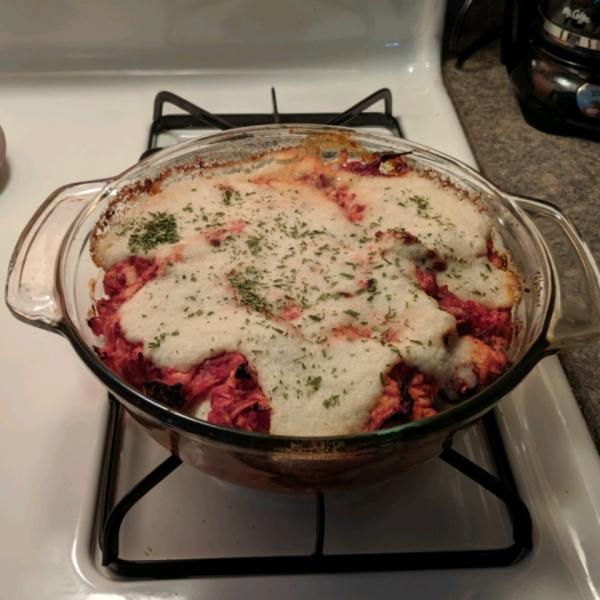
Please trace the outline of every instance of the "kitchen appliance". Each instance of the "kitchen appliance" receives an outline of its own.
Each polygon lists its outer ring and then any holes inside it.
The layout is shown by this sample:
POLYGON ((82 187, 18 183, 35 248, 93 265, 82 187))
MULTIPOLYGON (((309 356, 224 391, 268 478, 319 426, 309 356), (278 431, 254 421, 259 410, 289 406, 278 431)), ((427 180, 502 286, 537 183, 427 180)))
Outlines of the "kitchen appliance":
MULTIPOLYGON (((363 598, 376 597, 455 598, 595 598, 599 595, 600 533, 600 460, 556 357, 545 358, 495 410, 501 437, 518 490, 533 520, 532 551, 508 558, 522 558, 516 565, 484 569, 477 563, 446 563, 444 568, 430 555, 428 565, 415 564, 414 554, 474 550, 487 557, 489 550, 510 547, 514 540, 509 513, 496 498, 439 459, 390 483, 323 498, 300 498, 253 491, 220 482, 187 467, 167 464, 172 472, 161 481, 143 479, 171 457, 129 418, 114 414, 103 387, 89 374, 63 339, 20 324, 3 308, 0 314, 6 349, 1 363, 3 386, 0 450, 4 458, 0 472, 3 594, 12 598, 103 598, 216 597, 243 598, 262 596, 363 598), (259 570, 251 560, 244 576, 226 577, 222 562, 204 563, 212 577, 159 573, 163 567, 150 564, 156 575, 139 578, 101 566, 106 546, 124 560, 147 565, 147 561, 310 556, 318 549, 343 563, 343 555, 369 553, 371 565, 385 553, 397 553, 400 570, 315 574, 317 568, 259 570), (106 532, 104 518, 114 503, 125 513, 118 538, 100 548, 98 528, 106 532), (136 503, 126 492, 141 480, 152 490, 136 503)), ((220 114, 269 114, 268 89, 275 84, 280 106, 295 114, 336 113, 372 91, 389 86, 394 98, 393 112, 407 138, 475 164, 439 75, 439 34, 443 3, 430 0, 416 3, 283 3, 283 9, 262 2, 136 4, 129 2, 71 4, 55 3, 49 16, 41 13, 38 26, 5 7, 0 45, 1 123, 10 142, 0 199, 0 247, 4 265, 39 199, 72 178, 83 181, 120 172, 146 149, 152 101, 158 90, 168 89, 220 114)), ((503 479, 491 447, 497 446, 476 426, 453 449, 503 479)), ((158 131, 158 145, 165 146, 199 133, 193 130, 158 131)))
POLYGON ((533 126, 543 131, 560 134, 585 136, 597 139, 600 135, 600 3, 594 0, 540 0, 535 10, 532 2, 522 2, 512 0, 507 3, 505 29, 503 41, 503 58, 519 101, 524 118, 533 126))

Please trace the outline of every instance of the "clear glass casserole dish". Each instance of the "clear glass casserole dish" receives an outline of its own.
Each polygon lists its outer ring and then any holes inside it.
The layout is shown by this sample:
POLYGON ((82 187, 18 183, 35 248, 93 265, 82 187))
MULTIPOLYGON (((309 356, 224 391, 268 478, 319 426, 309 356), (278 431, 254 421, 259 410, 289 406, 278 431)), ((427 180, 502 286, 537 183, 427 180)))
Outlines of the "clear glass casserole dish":
POLYGON ((389 136, 323 126, 272 126, 233 130, 174 146, 141 162, 115 178, 71 185, 57 190, 37 211, 21 236, 11 260, 5 298, 12 313, 26 323, 64 335, 88 367, 160 444, 188 463, 213 476, 240 484, 268 490, 289 492, 336 491, 377 482, 438 456, 458 434, 479 418, 525 377, 540 359, 561 349, 588 345, 600 338, 600 276, 589 251, 573 225, 559 210, 549 204, 504 193, 472 169, 431 149, 389 136), (292 146, 331 159, 344 150, 357 157, 374 152, 404 154, 406 161, 417 168, 434 171, 485 207, 523 278, 523 296, 515 316, 520 326, 507 354, 511 365, 493 384, 459 404, 427 419, 373 432, 333 437, 288 437, 239 431, 201 421, 153 400, 124 382, 104 365, 93 349, 97 342, 87 324, 91 304, 90 281, 99 277, 89 249, 90 235, 112 199, 126 186, 146 187, 173 168, 183 169, 192 164, 218 165, 257 157, 292 146))

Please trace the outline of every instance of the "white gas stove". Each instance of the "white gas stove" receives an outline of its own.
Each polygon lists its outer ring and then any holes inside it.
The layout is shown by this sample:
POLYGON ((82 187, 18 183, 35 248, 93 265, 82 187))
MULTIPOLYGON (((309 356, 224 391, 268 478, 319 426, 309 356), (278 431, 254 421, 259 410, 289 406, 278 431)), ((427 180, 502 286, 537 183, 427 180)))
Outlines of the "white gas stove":
MULTIPOLYGON (((276 86, 280 112, 339 113, 379 88, 393 91, 393 112, 408 139, 423 143, 473 165, 474 160, 441 80, 439 53, 443 1, 355 3, 234 1, 149 4, 89 1, 84 8, 65 2, 55 4, 42 32, 11 13, 0 31, 0 122, 7 136, 7 160, 0 172, 0 262, 5 270, 19 234, 39 204, 62 184, 114 175, 132 164, 146 148, 155 93, 165 88, 217 113, 265 113, 271 111, 270 88, 276 86)), ((109 413, 107 393, 82 364, 65 340, 17 322, 3 305, 0 320, 5 349, 1 360, 0 477, 0 597, 13 599, 66 598, 323 598, 600 598, 600 461, 557 358, 546 358, 495 411, 517 487, 533 519, 533 549, 518 563, 508 567, 419 570, 362 573, 289 575, 258 572, 249 577, 126 578, 103 566, 98 537, 99 495, 109 413)), ((226 485, 183 465, 136 504, 122 521, 119 555, 127 560, 311 555, 319 509, 314 497, 284 497, 226 485)), ((511 545, 511 523, 503 504, 439 460, 384 485, 325 498, 324 554, 483 550, 511 545)), ((117 499, 168 455, 126 418, 114 491, 117 499)), ((495 466, 486 437, 478 426, 455 449, 493 473, 495 466)), ((160 144, 174 143, 180 134, 162 134, 160 144)))

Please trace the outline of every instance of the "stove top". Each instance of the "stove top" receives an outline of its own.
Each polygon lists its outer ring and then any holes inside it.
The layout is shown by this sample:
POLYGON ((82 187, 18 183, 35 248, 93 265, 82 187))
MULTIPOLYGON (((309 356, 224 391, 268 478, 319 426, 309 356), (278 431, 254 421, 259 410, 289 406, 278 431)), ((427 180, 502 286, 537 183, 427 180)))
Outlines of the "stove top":
MULTIPOLYGON (((545 358, 516 390, 500 402, 495 415, 519 493, 533 520, 533 550, 511 567, 309 575, 261 575, 157 580, 125 578, 103 566, 97 536, 98 497, 110 408, 104 388, 87 371, 65 340, 19 323, 2 306, 0 324, 6 347, 0 366, 3 382, 0 427, 0 533, 3 543, 0 571, 4 594, 11 598, 248 598, 275 595, 283 597, 397 598, 400 590, 405 598, 600 598, 600 461, 557 358, 545 358)), ((365 7, 368 38, 358 49, 350 43, 362 39, 358 28, 340 45, 330 41, 319 49, 327 55, 319 62, 317 41, 305 61, 285 64, 267 58, 258 33, 246 48, 261 47, 263 62, 244 56, 244 69, 216 59, 204 69, 166 60, 142 71, 134 50, 124 51, 129 62, 122 70, 28 69, 18 72, 15 52, 8 67, 0 60, 0 123, 7 137, 7 157, 0 173, 0 262, 6 266, 19 234, 39 204, 57 187, 75 181, 117 175, 146 149, 153 97, 164 88, 222 115, 243 113, 272 114, 269 88, 275 87, 281 113, 335 113, 375 90, 388 87, 394 96, 393 114, 407 138, 433 147, 474 166, 474 160, 441 80, 438 53, 441 2, 430 0, 416 4, 376 2, 381 11, 374 17, 365 7)), ((276 497, 217 482, 183 465, 145 497, 123 520, 120 552, 126 559, 173 558, 172 539, 177 539, 176 558, 313 553, 318 505, 315 498, 276 497)), ((470 551, 510 545, 512 524, 502 504, 439 460, 382 486, 325 498, 325 553, 439 551, 453 545, 470 551), (365 526, 376 533, 366 538, 365 526)), ((165 458, 162 450, 134 426, 126 426, 116 494, 117 498, 165 458)), ((456 449, 488 470, 495 470, 484 438, 474 429, 456 449)), ((348 6, 344 23, 352 27, 355 7, 348 6)), ((161 132, 157 143, 170 143, 172 134, 161 132)), ((281 45, 290 57, 292 41, 281 45)), ((64 52, 63 63, 77 57, 64 52)))
POLYGON ((530 514, 518 496, 492 413, 436 461, 395 480, 355 492, 330 495, 294 496, 266 493, 225 483, 182 465, 181 461, 156 445, 112 398, 96 517, 98 553, 96 562, 125 577, 174 578, 188 576, 225 576, 371 572, 457 568, 490 568, 516 564, 532 548, 530 514), (505 484, 489 473, 499 471, 509 481, 505 484))
MULTIPOLYGON (((355 494, 344 495, 341 504, 334 497, 317 494, 308 518, 314 533, 301 516, 307 503, 292 503, 292 514, 286 514, 287 498, 278 496, 276 513, 266 522, 265 507, 244 511, 244 500, 238 494, 228 508, 243 511, 243 517, 231 528, 229 510, 217 517, 214 509, 224 504, 212 491, 211 478, 207 476, 196 494, 186 491, 195 486, 196 474, 171 475, 183 462, 173 455, 151 470, 146 460, 157 453, 152 444, 140 438, 134 420, 128 419, 116 399, 112 398, 97 512, 98 544, 102 551, 100 564, 125 577, 170 578, 188 576, 342 573, 452 568, 488 568, 516 564, 531 548, 531 516, 519 497, 494 416, 489 413, 461 446, 470 452, 470 460, 453 449, 446 449, 439 458, 456 471, 430 469, 424 477, 436 487, 441 509, 411 481, 406 487, 411 494, 402 493, 403 485, 391 492, 380 486, 367 505, 366 513, 362 502, 356 515, 346 509, 356 506, 355 494), (149 541, 145 536, 150 532, 144 526, 158 513, 166 514, 159 522, 167 527, 151 529, 158 536, 149 541), (200 503, 212 514, 207 531, 205 518, 199 526, 200 503), (349 522, 358 535, 357 540, 343 536, 349 522), (218 534, 230 530, 229 542, 221 544, 226 537, 218 534), (134 552, 132 558, 123 553, 123 545, 134 552), (477 454, 484 469, 471 462, 477 454), (503 482, 488 472, 499 470, 503 482), (403 532, 401 537, 384 533, 391 531, 403 532), (378 515, 377 526, 372 527, 373 514, 378 515), (137 518, 137 528, 126 525, 137 518), (176 520, 181 520, 181 529, 174 527, 176 520), (312 552, 305 544, 312 538, 312 552), (263 534, 259 539, 254 532, 256 528, 263 534), (197 536, 191 523, 198 523, 197 536), (132 477, 127 488, 119 490, 132 477), (335 542, 342 532, 342 542, 335 542), (276 529, 268 532, 269 523, 276 529)), ((392 113, 392 91, 380 89, 341 113, 309 113, 279 114, 275 90, 271 88, 272 114, 215 115, 170 92, 157 93, 148 145, 142 159, 169 145, 215 130, 274 123, 310 123, 346 125, 361 128, 378 129, 401 138, 402 132, 392 113), (184 110, 186 114, 165 114, 167 104, 184 110), (382 112, 364 112, 382 102, 382 112)), ((265 497, 256 491, 245 490, 244 497, 265 497)))

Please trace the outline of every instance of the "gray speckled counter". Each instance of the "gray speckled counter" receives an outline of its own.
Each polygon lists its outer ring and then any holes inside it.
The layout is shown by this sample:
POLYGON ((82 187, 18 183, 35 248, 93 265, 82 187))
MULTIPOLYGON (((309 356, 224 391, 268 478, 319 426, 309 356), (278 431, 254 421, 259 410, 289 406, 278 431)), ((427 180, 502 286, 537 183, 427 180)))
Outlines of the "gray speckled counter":
MULTIPOLYGON (((515 193, 547 200, 557 205, 573 220, 588 244, 598 264, 600 264, 600 142, 554 136, 537 131, 524 121, 505 69, 501 63, 499 44, 482 50, 469 59, 461 70, 456 69, 452 60, 444 64, 445 81, 466 132, 482 173, 500 187, 515 193)), ((598 449, 600 450, 600 368, 598 364, 600 345, 564 354, 561 359, 598 449)))

